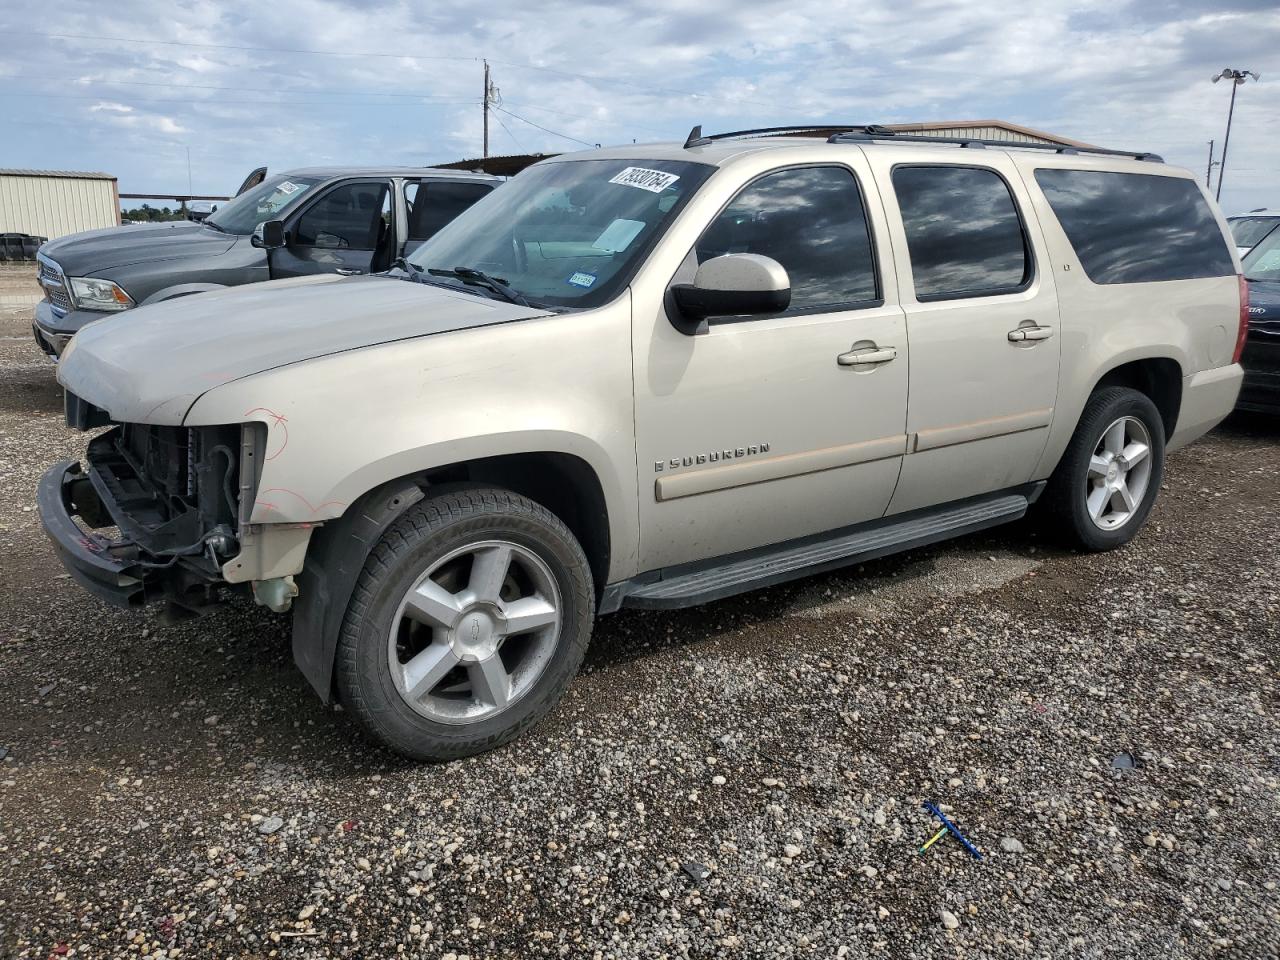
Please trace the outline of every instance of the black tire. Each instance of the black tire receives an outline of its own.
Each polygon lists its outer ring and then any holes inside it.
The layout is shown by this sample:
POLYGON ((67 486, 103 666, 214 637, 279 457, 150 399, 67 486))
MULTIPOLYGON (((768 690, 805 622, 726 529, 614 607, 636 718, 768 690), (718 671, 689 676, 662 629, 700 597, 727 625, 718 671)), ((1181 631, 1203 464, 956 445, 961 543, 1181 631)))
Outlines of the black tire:
POLYGON ((1163 475, 1165 440, 1163 420, 1153 402, 1143 393, 1126 387, 1105 387, 1096 390, 1087 403, 1075 432, 1043 495, 1043 499, 1051 527, 1066 542, 1089 551, 1104 551, 1114 549, 1128 543, 1144 524, 1158 494, 1163 475), (1141 500, 1123 523, 1113 529, 1102 529, 1090 516, 1086 496, 1091 458, 1108 426, 1125 417, 1132 417, 1145 426, 1149 439, 1150 472, 1141 500))
POLYGON ((374 740, 411 760, 444 761, 473 755, 503 745, 536 723, 559 701, 584 658, 594 619, 594 587, 587 559, 575 537, 555 515, 531 500, 502 489, 476 487, 429 496, 406 512, 375 546, 359 578, 340 633, 335 670, 339 698, 361 728, 374 740), (469 542, 503 539, 528 549, 544 562, 555 580, 562 609, 559 637, 549 661, 527 692, 498 715, 463 723, 436 722, 413 710, 397 690, 388 659, 388 642, 393 620, 406 593, 431 565, 469 542))

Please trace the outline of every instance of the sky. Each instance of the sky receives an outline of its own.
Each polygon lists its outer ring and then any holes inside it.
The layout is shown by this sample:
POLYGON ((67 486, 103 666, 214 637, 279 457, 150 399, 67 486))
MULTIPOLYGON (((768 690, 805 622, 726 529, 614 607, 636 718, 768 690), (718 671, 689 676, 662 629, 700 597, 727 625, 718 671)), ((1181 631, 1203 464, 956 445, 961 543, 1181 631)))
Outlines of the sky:
POLYGON ((317 164, 430 164, 481 155, 483 59, 488 59, 501 100, 491 119, 490 153, 558 152, 605 144, 681 139, 699 122, 708 132, 797 123, 880 123, 998 118, 1107 147, 1153 151, 1204 176, 1211 138, 1220 155, 1231 87, 1210 80, 1225 67, 1256 71, 1263 79, 1238 88, 1222 202, 1228 215, 1263 206, 1280 207, 1280 5, 1273 0, 988 0, 968 4, 912 0, 702 0, 696 5, 676 0, 526 0, 522 2, 279 0, 258 3, 60 0, 57 4, 7 0, 0 11, 0 167, 99 170, 118 176, 121 192, 226 194, 259 164, 276 171, 317 164))

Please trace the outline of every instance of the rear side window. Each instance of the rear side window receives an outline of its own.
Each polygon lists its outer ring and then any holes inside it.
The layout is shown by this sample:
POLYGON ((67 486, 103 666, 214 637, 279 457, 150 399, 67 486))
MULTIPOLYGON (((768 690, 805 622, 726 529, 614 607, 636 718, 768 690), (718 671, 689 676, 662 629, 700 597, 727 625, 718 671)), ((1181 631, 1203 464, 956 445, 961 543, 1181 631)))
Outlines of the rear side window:
POLYGON ((998 173, 988 168, 913 165, 894 168, 892 176, 906 236, 917 301, 929 301, 1011 293, 1021 289, 1030 281, 1032 266, 1021 221, 1008 185, 998 173))
POLYGON ((408 210, 408 240, 419 241, 428 239, 478 200, 489 193, 493 187, 492 183, 485 182, 475 183, 437 180, 409 181, 405 186, 405 197, 408 210))
POLYGON ((1195 182, 1181 178, 1144 174, 1041 168, 1034 174, 1090 280, 1099 284, 1134 283, 1225 276, 1235 272, 1232 256, 1214 215, 1195 182))
POLYGON ((846 167, 810 167, 786 169, 762 176, 742 189, 709 226, 695 248, 698 263, 729 253, 752 253, 767 256, 779 262, 787 271, 793 288, 789 313, 873 302, 879 298, 870 233, 857 180, 846 167))

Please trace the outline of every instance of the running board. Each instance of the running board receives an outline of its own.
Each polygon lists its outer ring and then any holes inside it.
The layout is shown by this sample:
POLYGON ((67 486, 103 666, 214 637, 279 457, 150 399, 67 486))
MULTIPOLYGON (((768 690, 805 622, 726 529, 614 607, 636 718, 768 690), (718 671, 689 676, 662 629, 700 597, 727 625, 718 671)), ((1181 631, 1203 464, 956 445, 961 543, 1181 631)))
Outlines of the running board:
POLYGON ((1024 493, 1003 493, 894 517, 827 534, 751 551, 736 558, 660 571, 658 580, 610 585, 601 612, 621 606, 646 609, 669 609, 693 606, 832 569, 928 545, 1022 518, 1043 485, 1037 484, 1024 493))

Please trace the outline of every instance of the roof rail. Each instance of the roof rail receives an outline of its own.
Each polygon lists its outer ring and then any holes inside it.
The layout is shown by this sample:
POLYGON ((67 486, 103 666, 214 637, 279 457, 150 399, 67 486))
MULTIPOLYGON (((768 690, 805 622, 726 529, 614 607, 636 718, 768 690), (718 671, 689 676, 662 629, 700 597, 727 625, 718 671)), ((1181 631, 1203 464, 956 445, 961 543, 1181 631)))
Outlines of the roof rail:
POLYGON ((865 125, 806 124, 802 124, 733 131, 703 136, 701 124, 693 127, 684 145, 686 149, 698 146, 704 146, 720 140, 783 135, 789 133, 827 133, 852 132, 871 128, 865 125))
POLYGON ((899 132, 881 124, 843 125, 819 123, 760 128, 704 135, 701 125, 694 126, 684 144, 685 149, 706 145, 723 140, 776 136, 790 134, 819 133, 828 134, 827 143, 871 142, 886 140, 898 142, 947 143, 975 149, 989 147, 1026 149, 1049 151, 1060 154, 1087 154, 1124 157, 1162 163, 1163 158, 1153 153, 1047 143, 994 140, 953 136, 933 136, 899 132))
POLYGON ((1162 157, 1154 153, 1109 149, 1097 147, 1081 147, 1048 143, 997 140, 901 133, 880 125, 869 125, 834 133, 827 139, 829 143, 873 142, 882 140, 931 143, 950 143, 969 148, 994 147, 1039 150, 1068 155, 1086 154, 1125 157, 1133 159, 1160 163, 1164 162, 1162 157))

